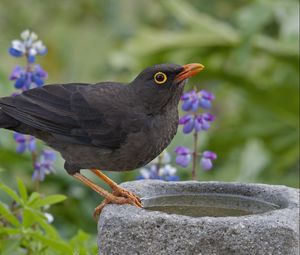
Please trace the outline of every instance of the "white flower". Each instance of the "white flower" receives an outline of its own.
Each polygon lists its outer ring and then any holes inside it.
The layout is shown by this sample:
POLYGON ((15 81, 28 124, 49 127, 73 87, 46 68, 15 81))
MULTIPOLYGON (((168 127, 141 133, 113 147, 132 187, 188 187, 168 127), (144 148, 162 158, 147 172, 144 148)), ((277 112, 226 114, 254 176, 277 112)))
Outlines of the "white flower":
POLYGON ((149 164, 159 164, 159 160, 161 164, 166 164, 170 163, 171 159, 171 157, 169 153, 165 150, 159 155, 159 156, 152 160, 149 164))
POLYGON ((150 177, 150 173, 148 169, 146 168, 141 168, 140 171, 141 176, 145 179, 149 179, 150 177))
POLYGON ((37 55, 37 54, 41 55, 45 54, 47 50, 46 49, 45 45, 43 44, 41 40, 37 40, 38 38, 37 34, 28 30, 26 30, 22 32, 21 35, 22 40, 13 40, 11 45, 11 49, 12 48, 24 54, 28 53, 28 55, 33 56, 37 55))
POLYGON ((24 53, 25 53, 26 49, 24 43, 19 40, 13 40, 12 43, 12 48, 13 48, 24 53))
POLYGON ((177 171, 177 169, 169 164, 168 164, 163 167, 159 169, 159 176, 171 176, 175 175, 175 174, 177 171))
POLYGON ((47 221, 49 224, 53 222, 54 220, 54 218, 52 214, 48 213, 44 213, 44 215, 47 219, 47 221))
POLYGON ((29 30, 25 30, 21 33, 21 37, 23 40, 27 40, 28 39, 30 35, 30 31, 29 30))
POLYGON ((38 54, 44 54, 46 51, 46 47, 44 45, 41 40, 39 40, 35 42, 32 44, 33 49, 34 48, 38 54))

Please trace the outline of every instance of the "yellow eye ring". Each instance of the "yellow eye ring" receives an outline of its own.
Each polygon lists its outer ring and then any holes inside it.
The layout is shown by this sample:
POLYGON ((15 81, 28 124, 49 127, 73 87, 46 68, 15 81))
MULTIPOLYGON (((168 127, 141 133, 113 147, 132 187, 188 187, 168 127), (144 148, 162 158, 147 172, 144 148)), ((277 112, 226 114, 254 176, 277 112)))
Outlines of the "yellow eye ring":
POLYGON ((165 73, 161 72, 157 72, 154 76, 154 79, 157 84, 162 84, 166 82, 167 80, 167 75, 165 73))

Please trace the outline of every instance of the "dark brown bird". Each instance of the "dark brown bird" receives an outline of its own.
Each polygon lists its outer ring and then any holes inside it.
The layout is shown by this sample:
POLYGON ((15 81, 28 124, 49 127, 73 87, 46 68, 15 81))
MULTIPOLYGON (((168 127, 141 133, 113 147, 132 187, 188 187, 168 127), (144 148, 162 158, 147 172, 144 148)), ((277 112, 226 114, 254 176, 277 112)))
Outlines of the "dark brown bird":
POLYGON ((99 169, 111 171, 121 171, 132 170, 143 166, 160 154, 168 145, 176 133, 178 125, 178 103, 187 79, 202 70, 204 66, 200 64, 189 64, 182 66, 174 64, 162 64, 144 69, 129 85, 115 82, 104 82, 92 85, 79 83, 47 85, 27 91, 17 96, 5 97, 0 99, 0 127, 35 136, 51 147, 60 152, 65 161, 64 167, 69 174, 87 185, 106 198, 95 210, 95 214, 99 214, 106 203, 122 204, 127 203, 141 207, 141 201, 136 195, 122 188, 102 173, 99 169), (110 193, 80 174, 80 169, 89 169, 108 184, 114 192, 110 193))

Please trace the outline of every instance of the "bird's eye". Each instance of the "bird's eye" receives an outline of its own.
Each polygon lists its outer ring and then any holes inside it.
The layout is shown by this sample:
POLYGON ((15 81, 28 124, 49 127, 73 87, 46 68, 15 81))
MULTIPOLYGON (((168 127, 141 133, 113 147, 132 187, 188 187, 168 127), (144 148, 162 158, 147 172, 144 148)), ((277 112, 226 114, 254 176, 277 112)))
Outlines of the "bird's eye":
POLYGON ((167 75, 165 73, 161 72, 157 72, 154 76, 154 79, 157 84, 161 84, 165 83, 167 79, 167 75))

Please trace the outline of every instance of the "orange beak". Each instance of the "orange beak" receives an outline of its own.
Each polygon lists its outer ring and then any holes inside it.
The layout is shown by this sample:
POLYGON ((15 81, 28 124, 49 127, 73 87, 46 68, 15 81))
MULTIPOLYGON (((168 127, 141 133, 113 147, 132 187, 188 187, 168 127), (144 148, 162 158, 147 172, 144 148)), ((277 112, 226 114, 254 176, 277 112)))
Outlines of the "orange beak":
POLYGON ((192 64, 183 65, 183 71, 182 71, 175 77, 175 81, 180 82, 186 79, 195 75, 201 71, 205 68, 204 65, 197 63, 190 63, 192 64))

